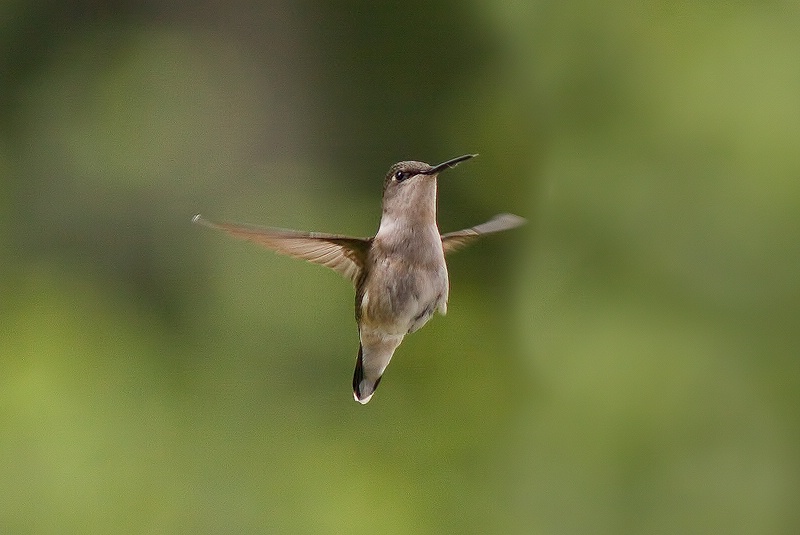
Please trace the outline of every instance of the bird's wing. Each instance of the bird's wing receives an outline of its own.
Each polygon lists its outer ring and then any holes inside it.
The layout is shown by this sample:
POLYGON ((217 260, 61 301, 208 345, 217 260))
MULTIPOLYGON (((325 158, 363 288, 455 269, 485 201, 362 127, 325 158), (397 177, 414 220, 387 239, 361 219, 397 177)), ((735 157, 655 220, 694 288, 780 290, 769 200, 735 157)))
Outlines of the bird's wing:
POLYGON ((199 215, 193 217, 193 222, 212 228, 224 231, 237 238, 248 240, 282 254, 301 259, 328 267, 341 274, 355 284, 363 269, 370 243, 370 239, 311 232, 228 223, 217 223, 206 220, 199 215))
POLYGON ((470 228, 458 231, 452 232, 442 235, 442 241, 444 252, 448 253, 464 247, 482 235, 494 233, 520 226, 526 222, 524 218, 511 214, 500 214, 486 222, 470 228))

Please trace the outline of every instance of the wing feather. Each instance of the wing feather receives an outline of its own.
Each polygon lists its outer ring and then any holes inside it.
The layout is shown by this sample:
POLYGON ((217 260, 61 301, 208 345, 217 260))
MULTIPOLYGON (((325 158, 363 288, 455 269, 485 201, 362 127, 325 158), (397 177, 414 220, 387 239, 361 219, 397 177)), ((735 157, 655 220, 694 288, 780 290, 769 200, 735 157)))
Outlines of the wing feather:
POLYGON ((444 252, 448 253, 462 248, 481 236, 514 228, 520 226, 526 222, 524 218, 511 214, 498 214, 490 220, 486 222, 470 228, 448 233, 442 235, 442 241, 444 252))
POLYGON ((362 271, 371 240, 366 238, 357 238, 325 233, 307 232, 285 229, 223 222, 217 223, 204 219, 199 214, 193 217, 193 222, 215 229, 224 231, 237 238, 250 241, 279 253, 328 267, 339 273, 355 284, 362 271))

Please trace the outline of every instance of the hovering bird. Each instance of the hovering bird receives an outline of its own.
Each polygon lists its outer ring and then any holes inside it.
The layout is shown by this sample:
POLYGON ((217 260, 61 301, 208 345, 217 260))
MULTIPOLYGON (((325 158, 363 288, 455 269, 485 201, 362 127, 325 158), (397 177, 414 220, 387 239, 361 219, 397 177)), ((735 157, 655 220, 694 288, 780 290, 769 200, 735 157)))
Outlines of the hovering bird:
POLYGON ((330 234, 226 223, 214 223, 195 214, 193 221, 211 228, 222 230, 237 238, 248 240, 280 253, 329 267, 351 281, 355 287, 355 315, 359 331, 360 343, 353 380, 354 399, 364 405, 371 399, 394 353, 406 334, 414 332, 426 324, 436 311, 444 315, 447 309, 449 282, 445 255, 466 245, 481 235, 494 233, 520 226, 526 220, 511 214, 501 214, 475 227, 440 235, 436 220, 437 197, 437 178, 439 173, 475 156, 469 153, 434 166, 419 161, 404 161, 392 165, 384 179, 381 222, 376 235, 369 239, 330 234))

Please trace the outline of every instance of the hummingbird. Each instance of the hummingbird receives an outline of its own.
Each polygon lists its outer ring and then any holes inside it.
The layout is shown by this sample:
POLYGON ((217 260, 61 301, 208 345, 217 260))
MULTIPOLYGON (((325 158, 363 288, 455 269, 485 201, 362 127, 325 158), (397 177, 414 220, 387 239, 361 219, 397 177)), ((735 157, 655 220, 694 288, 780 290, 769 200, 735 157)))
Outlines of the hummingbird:
POLYGON ((227 232, 234 237, 250 241, 279 253, 329 267, 352 282, 355 288, 355 314, 360 340, 352 386, 355 400, 363 404, 370 401, 396 349, 407 334, 417 331, 429 321, 435 312, 446 315, 449 289, 449 281, 445 255, 466 245, 482 235, 499 232, 522 225, 526 220, 513 214, 500 214, 486 222, 467 229, 441 234, 437 224, 437 180, 439 173, 477 155, 467 154, 433 166, 419 161, 402 161, 391 166, 384 179, 380 226, 374 237, 366 238, 222 222, 216 223, 195 215, 192 222, 227 232))

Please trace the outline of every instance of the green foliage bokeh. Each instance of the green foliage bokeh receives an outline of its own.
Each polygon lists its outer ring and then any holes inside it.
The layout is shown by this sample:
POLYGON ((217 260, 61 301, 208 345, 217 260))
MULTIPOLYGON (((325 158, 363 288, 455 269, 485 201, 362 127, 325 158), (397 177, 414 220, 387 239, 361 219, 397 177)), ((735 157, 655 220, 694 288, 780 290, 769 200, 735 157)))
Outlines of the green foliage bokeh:
POLYGON ((7 533, 795 533, 800 527, 800 365, 800 65, 799 11, 793 3, 431 2, 391 5, 350 2, 233 2, 205 6, 78 2, 4 3, 0 127, 0 322, 0 531, 7 533), (273 254, 190 224, 191 215, 360 235, 377 229, 382 173, 403 158, 437 162, 470 151, 481 155, 440 179, 440 227, 451 231, 507 210, 529 218, 527 227, 482 241, 450 258, 450 311, 404 341, 371 404, 361 407, 348 392, 357 345, 350 286, 334 273, 273 254))

